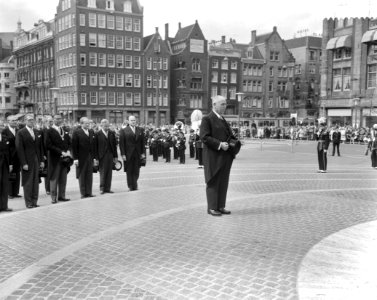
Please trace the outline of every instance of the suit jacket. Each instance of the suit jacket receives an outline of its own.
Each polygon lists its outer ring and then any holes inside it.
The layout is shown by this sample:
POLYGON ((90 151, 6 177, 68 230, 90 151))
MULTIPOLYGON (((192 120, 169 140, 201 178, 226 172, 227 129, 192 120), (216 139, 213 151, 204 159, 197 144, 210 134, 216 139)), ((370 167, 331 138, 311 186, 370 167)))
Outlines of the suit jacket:
POLYGON ((118 157, 117 150, 115 133, 114 132, 109 130, 108 135, 107 139, 106 137, 102 130, 100 130, 95 134, 96 159, 100 160, 104 157, 108 150, 112 153, 114 159, 118 157))
POLYGON ((53 168, 58 165, 61 159, 62 152, 65 152, 71 149, 71 139, 68 132, 63 129, 63 135, 61 136, 59 132, 55 128, 51 127, 46 129, 45 133, 46 149, 48 152, 48 157, 49 169, 53 168))
POLYGON ((142 129, 136 126, 135 129, 135 135, 129 125, 127 127, 121 130, 120 133, 120 142, 119 142, 121 154, 122 156, 125 155, 127 160, 131 159, 131 158, 135 153, 138 160, 139 159, 140 159, 141 154, 144 154, 145 150, 144 143, 144 133, 142 129))
POLYGON ((25 165, 29 165, 29 169, 36 167, 39 168, 39 164, 43 161, 43 138, 40 132, 33 128, 35 139, 34 141, 26 126, 18 131, 16 138, 16 147, 21 167, 25 165), (38 166, 34 166, 34 160, 36 156, 38 160, 38 166))
POLYGON ((218 150, 221 142, 229 141, 229 138, 235 138, 229 126, 226 121, 219 118, 217 116, 212 110, 208 115, 203 117, 200 128, 200 138, 203 143, 203 159, 205 178, 206 183, 217 174, 223 165, 226 160, 234 158, 234 155, 229 151, 218 150))
POLYGON ((338 130, 338 132, 333 132, 332 137, 333 143, 340 143, 341 138, 341 134, 338 130))
POLYGON ((74 131, 72 137, 72 151, 73 159, 79 161, 79 165, 82 165, 83 162, 88 159, 88 157, 93 160, 96 156, 95 151, 95 136, 93 130, 89 130, 89 136, 87 136, 83 129, 79 128, 74 131))
POLYGON ((16 138, 18 130, 17 128, 15 131, 16 135, 13 135, 8 126, 3 130, 3 136, 6 136, 9 142, 10 154, 10 159, 12 160, 13 164, 13 170, 17 172, 18 171, 20 171, 20 164, 17 153, 16 146, 16 138))
POLYGON ((3 131, 2 138, 2 139, 0 142, 0 163, 4 163, 5 161, 5 165, 9 168, 10 167, 8 166, 13 164, 11 156, 11 149, 10 145, 11 143, 7 136, 6 136, 3 131))

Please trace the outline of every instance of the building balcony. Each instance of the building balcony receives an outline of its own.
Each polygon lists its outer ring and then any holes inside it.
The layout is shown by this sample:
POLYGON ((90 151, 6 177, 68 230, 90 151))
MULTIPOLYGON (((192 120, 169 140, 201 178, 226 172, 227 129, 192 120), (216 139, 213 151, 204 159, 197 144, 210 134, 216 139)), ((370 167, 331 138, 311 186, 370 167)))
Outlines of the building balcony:
POLYGON ((14 83, 14 87, 16 88, 29 87, 30 85, 30 81, 22 80, 23 81, 16 82, 14 83))

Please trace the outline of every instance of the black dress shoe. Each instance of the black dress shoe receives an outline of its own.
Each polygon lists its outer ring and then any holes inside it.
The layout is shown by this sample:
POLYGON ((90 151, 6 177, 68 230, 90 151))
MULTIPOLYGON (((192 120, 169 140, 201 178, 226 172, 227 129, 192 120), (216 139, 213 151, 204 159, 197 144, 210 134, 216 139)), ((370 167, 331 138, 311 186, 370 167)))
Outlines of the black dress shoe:
POLYGON ((34 208, 41 207, 39 205, 35 204, 33 206, 34 208))
POLYGON ((213 216, 222 216, 221 212, 216 210, 209 209, 208 208, 207 213, 212 215, 213 216))
POLYGON ((70 201, 70 199, 66 198, 58 198, 58 201, 70 201))
POLYGON ((221 208, 220 210, 219 208, 219 212, 222 214, 231 214, 231 211, 226 210, 225 208, 221 208))
POLYGON ((27 205, 26 207, 29 209, 34 208, 34 206, 32 205, 27 205))
POLYGON ((58 201, 56 199, 52 199, 51 203, 54 204, 56 204, 58 201))
POLYGON ((14 195, 11 197, 16 198, 21 198, 23 196, 19 195, 14 195))
POLYGON ((95 195, 91 194, 90 195, 86 195, 86 197, 90 198, 91 197, 95 197, 95 195))
POLYGON ((106 191, 106 193, 112 193, 110 194, 114 193, 114 192, 110 190, 111 191, 106 191))
POLYGON ((106 194, 105 193, 104 191, 100 191, 101 196, 102 194, 106 194))
POLYGON ((10 208, 7 208, 2 211, 8 212, 12 212, 14 210, 10 208))

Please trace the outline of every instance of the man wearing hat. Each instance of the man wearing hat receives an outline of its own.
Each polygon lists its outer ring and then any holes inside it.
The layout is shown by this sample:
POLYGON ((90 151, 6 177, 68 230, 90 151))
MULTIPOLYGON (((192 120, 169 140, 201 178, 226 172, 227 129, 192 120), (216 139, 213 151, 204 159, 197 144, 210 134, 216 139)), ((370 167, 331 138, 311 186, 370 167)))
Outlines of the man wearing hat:
POLYGON ((326 173, 327 171, 327 151, 330 143, 330 139, 329 132, 326 125, 326 118, 322 117, 318 119, 319 127, 318 131, 316 133, 316 138, 318 142, 317 148, 318 158, 319 168, 318 172, 321 173, 326 173))
POLYGON ((38 207, 37 203, 39 195, 39 169, 44 168, 43 155, 44 157, 43 148, 43 137, 34 127, 35 121, 33 115, 27 115, 25 118, 26 126, 18 131, 16 138, 16 147, 22 171, 22 184, 24 191, 24 197, 27 209, 28 208, 38 207))
POLYGON ((332 134, 332 139, 333 147, 332 156, 336 155, 335 154, 335 150, 337 150, 337 155, 340 156, 340 152, 339 149, 341 138, 341 134, 339 130, 338 126, 336 126, 332 134))
POLYGON ((11 160, 13 163, 13 168, 12 172, 14 176, 13 180, 9 181, 9 185, 8 194, 10 199, 21 197, 19 194, 20 186, 20 164, 17 153, 15 141, 16 141, 16 136, 18 131, 17 118, 14 116, 8 116, 7 120, 8 124, 3 131, 3 135, 8 138, 11 154, 11 160))

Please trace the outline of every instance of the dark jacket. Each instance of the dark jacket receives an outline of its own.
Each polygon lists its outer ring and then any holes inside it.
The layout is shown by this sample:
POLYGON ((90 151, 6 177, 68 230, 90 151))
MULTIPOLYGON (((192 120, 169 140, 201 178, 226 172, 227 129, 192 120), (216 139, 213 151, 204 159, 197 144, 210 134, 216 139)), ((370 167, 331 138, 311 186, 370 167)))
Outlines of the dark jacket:
POLYGON ((10 154, 10 158, 13 164, 13 170, 17 172, 18 171, 20 171, 20 164, 17 153, 16 144, 16 137, 17 135, 18 129, 15 130, 16 134, 16 135, 13 135, 8 126, 2 131, 3 136, 6 136, 9 142, 10 154))
POLYGON ((62 130, 62 136, 55 128, 51 127, 45 131, 46 150, 50 153, 48 153, 48 163, 52 165, 48 166, 52 168, 58 164, 61 159, 62 152, 65 152, 71 149, 71 139, 69 135, 69 133, 64 130, 62 130))
POLYGON ((338 132, 333 132, 332 137, 333 144, 334 143, 340 143, 341 139, 341 134, 338 130, 338 132))
POLYGON ((95 152, 95 136, 93 130, 89 130, 89 136, 87 136, 83 129, 79 128, 74 131, 72 137, 72 151, 73 159, 79 161, 79 165, 82 165, 84 161, 86 161, 89 157, 89 159, 93 159, 97 156, 95 152))
POLYGON ((26 126, 18 131, 16 138, 16 147, 21 167, 25 165, 29 165, 29 168, 33 167, 34 158, 37 157, 39 163, 43 161, 43 138, 40 132, 33 128, 35 139, 34 141, 26 126))
POLYGON ((116 142, 116 137, 114 132, 110 130, 108 131, 108 135, 107 139, 106 137, 102 130, 100 130, 95 134, 96 159, 101 160, 109 150, 112 154, 114 159, 118 157, 116 142))
POLYGON ((129 125, 127 127, 121 130, 120 133, 120 140, 119 144, 122 157, 124 155, 125 155, 127 160, 131 159, 132 156, 137 157, 138 160, 142 154, 145 154, 144 139, 144 133, 142 129, 136 126, 135 131, 135 135, 129 125))
POLYGON ((0 143, 0 162, 5 162, 5 165, 9 167, 9 165, 13 165, 11 153, 10 141, 6 135, 2 134, 2 139, 0 143))

